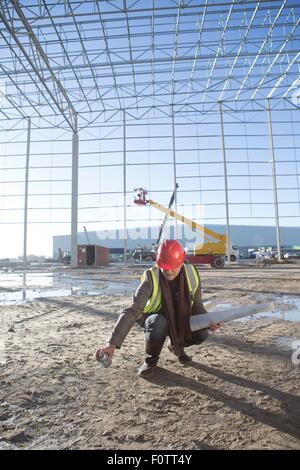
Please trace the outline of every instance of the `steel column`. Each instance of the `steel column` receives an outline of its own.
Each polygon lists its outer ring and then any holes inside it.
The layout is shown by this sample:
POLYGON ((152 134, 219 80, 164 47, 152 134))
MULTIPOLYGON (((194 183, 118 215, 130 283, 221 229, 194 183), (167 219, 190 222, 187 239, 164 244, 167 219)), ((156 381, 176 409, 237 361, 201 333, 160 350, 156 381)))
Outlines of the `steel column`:
POLYGON ((79 141, 79 137, 77 132, 73 133, 72 140, 72 186, 71 209, 71 263, 72 267, 78 267, 78 254, 77 250, 78 242, 78 165, 79 141))
POLYGON ((124 221, 124 262, 126 265, 127 261, 127 211, 126 184, 126 117, 125 110, 123 110, 123 205, 124 211, 123 215, 124 221))
POLYGON ((275 211, 276 232, 277 248, 277 252, 278 260, 281 261, 281 254, 280 231, 279 221, 278 202, 277 188, 276 177, 276 173, 275 156, 273 139, 272 126, 271 113, 269 99, 267 99, 268 124, 269 128, 269 138, 270 148, 272 160, 271 159, 272 167, 272 173, 273 191, 273 195, 275 211))
POLYGON ((26 269, 27 265, 27 230, 28 208, 28 191, 29 169, 30 151, 31 129, 31 120, 32 119, 28 118, 27 137, 26 157, 25 178, 25 182, 24 205, 24 212, 23 245, 23 261, 24 269, 26 269))
MULTIPOLYGON (((173 160, 173 177, 175 196, 174 201, 175 209, 176 214, 177 212, 177 183, 176 178, 177 180, 176 167, 176 148, 175 131, 174 112, 173 105, 172 108, 172 140, 173 160)), ((178 229, 178 224, 176 218, 175 221, 175 238, 177 239, 179 238, 178 229)))
POLYGON ((221 140, 223 160, 224 169, 224 173, 225 195, 225 201, 226 221, 226 225, 227 247, 227 261, 230 265, 230 252, 231 252, 230 248, 231 244, 230 239, 229 213, 228 192, 227 169, 226 153, 225 146, 224 129, 223 116, 222 103, 220 100, 219 105, 220 118, 221 132, 221 140))

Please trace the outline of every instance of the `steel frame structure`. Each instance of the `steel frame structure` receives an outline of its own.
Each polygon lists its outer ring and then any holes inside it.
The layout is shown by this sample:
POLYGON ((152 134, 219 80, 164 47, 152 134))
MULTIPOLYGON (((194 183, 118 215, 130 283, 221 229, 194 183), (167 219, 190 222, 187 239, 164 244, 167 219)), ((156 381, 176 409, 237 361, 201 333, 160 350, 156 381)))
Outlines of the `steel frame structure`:
MULTIPOLYGON (((126 125, 132 121, 161 116, 170 118, 173 130, 173 143, 174 185, 176 180, 175 117, 220 113, 221 131, 225 173, 226 165, 223 120, 223 114, 262 110, 268 114, 270 133, 272 133, 271 109, 299 109, 299 42, 300 4, 295 0, 110 0, 2 0, 0 4, 0 83, 5 85, 0 106, 0 127, 13 129, 21 119, 31 123, 31 129, 53 128, 72 131, 72 260, 76 266, 78 195, 78 167, 79 135, 82 130, 106 123, 119 122, 123 127, 124 205, 124 227, 126 231, 126 125)), ((278 204, 276 196, 276 171, 274 163, 274 205, 278 204)), ((227 230, 229 234, 228 201, 226 207, 227 230)), ((274 150, 270 134, 270 151, 274 161, 274 150)), ((27 143, 27 160, 28 166, 30 142, 27 143)), ((276 216, 277 233, 280 217, 276 216)))
POLYGON ((299 62, 299 2, 288 0, 239 1, 235 0, 117 0, 111 1, 97 0, 3 0, 0 5, 0 41, 2 54, 0 80, 5 81, 7 99, 0 112, 6 119, 14 119, 16 115, 30 117, 34 127, 39 118, 54 126, 67 126, 75 132, 95 121, 104 121, 120 110, 135 118, 140 118, 155 107, 168 115, 196 110, 206 113, 215 102, 223 101, 233 110, 242 110, 250 104, 266 107, 266 97, 282 97, 298 76, 299 62), (42 113, 49 106, 53 113, 42 113))

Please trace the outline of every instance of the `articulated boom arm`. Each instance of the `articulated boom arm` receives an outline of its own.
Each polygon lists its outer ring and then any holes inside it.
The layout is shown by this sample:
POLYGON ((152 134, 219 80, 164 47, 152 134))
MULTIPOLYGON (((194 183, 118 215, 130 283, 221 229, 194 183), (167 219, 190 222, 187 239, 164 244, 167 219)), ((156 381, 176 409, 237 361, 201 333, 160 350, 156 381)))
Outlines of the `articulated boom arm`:
POLYGON ((188 218, 179 214, 172 210, 163 206, 160 204, 150 199, 148 200, 146 199, 147 191, 142 188, 135 189, 136 195, 134 202, 138 205, 150 205, 160 210, 166 214, 186 224, 194 231, 200 232, 206 241, 211 241, 207 237, 209 236, 217 240, 222 242, 226 242, 227 236, 219 234, 207 228, 200 225, 188 218))
POLYGON ((187 225, 194 231, 200 232, 205 240, 208 241, 210 240, 206 237, 209 236, 220 241, 224 241, 224 236, 226 239, 226 235, 222 235, 202 226, 188 218, 179 214, 172 210, 166 208, 160 204, 152 200, 148 200, 148 204, 158 209, 181 222, 182 222, 187 225))

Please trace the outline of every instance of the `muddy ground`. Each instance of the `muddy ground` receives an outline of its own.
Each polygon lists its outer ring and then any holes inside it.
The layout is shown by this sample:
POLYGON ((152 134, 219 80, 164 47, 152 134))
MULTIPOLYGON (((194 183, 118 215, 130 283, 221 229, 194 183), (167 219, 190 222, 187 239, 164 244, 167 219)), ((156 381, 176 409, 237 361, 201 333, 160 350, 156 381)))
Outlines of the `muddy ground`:
MULTIPOLYGON (((138 267, 124 269, 113 267, 88 273, 100 282, 113 280, 120 283, 120 291, 110 295, 45 298, 21 305, 0 306, 1 329, 0 344, 0 449, 259 449, 300 449, 300 364, 292 362, 292 343, 300 339, 300 323, 268 318, 226 324, 220 331, 213 333, 204 345, 188 348, 194 362, 188 367, 181 366, 165 346, 156 372, 150 380, 137 378, 137 370, 143 359, 143 332, 137 325, 129 333, 121 350, 117 350, 112 366, 106 369, 94 360, 94 351, 107 340, 120 311, 130 303, 133 281, 138 279, 143 269, 138 267)), ((274 300, 283 311, 296 307, 286 301, 286 294, 300 300, 300 266, 273 267, 266 269, 235 267, 218 271, 207 268, 200 269, 202 279, 204 300, 235 305, 274 300)))

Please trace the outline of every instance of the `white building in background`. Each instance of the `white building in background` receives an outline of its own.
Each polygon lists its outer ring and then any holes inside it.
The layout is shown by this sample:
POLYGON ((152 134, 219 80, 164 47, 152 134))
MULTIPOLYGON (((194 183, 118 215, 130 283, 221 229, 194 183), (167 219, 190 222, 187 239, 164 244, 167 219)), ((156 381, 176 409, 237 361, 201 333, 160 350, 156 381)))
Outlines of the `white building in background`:
MULTIPOLYGON (((255 226, 231 225, 230 230, 230 241, 238 246, 242 253, 247 251, 247 248, 265 246, 276 246, 276 231, 275 227, 267 226, 255 226)), ((124 230, 118 228, 117 230, 97 231, 88 232, 88 236, 90 244, 105 246, 113 251, 121 251, 124 247, 124 230)), ((159 226, 151 226, 153 227, 128 228, 127 233, 127 250, 133 249, 138 245, 150 245, 156 242, 159 231, 159 226)), ((165 233, 165 238, 176 238, 181 242, 184 247, 193 245, 202 241, 201 237, 185 225, 178 224, 177 232, 179 236, 175 236, 175 227, 170 225, 165 233)), ((296 245, 300 246, 300 227, 280 227, 281 245, 287 247, 292 245, 296 245)), ((70 235, 59 235, 53 237, 53 257, 58 259, 58 249, 69 251, 71 247, 71 239, 70 235)), ((207 225, 207 228, 211 229, 216 232, 222 234, 226 234, 226 229, 224 225, 207 225)), ((78 244, 87 244, 87 239, 84 232, 78 232, 78 244)))

